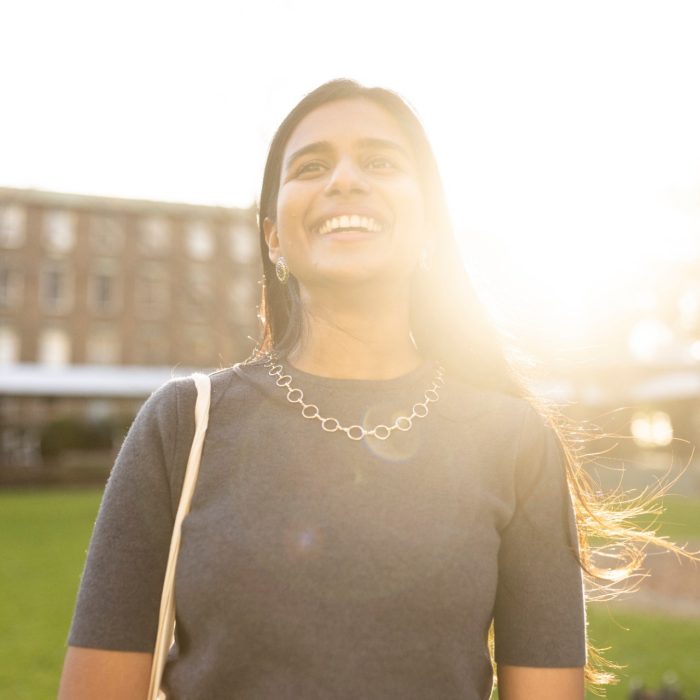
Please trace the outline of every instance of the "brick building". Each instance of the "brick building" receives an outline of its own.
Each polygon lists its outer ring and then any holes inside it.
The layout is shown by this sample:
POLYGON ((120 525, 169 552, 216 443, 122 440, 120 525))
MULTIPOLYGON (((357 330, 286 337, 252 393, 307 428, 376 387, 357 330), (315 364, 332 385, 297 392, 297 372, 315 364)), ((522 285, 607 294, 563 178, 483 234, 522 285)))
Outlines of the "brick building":
POLYGON ((35 363, 46 365, 87 364, 141 366, 173 366, 179 364, 208 367, 230 364, 248 355, 252 345, 249 336, 255 336, 260 267, 254 210, 61 194, 0 188, 0 364, 35 363))
POLYGON ((125 425, 148 394, 174 374, 232 364, 250 355, 257 332, 260 269, 255 210, 122 199, 0 188, 0 482, 46 477, 47 469, 59 472, 62 463, 74 465, 84 460, 105 472, 123 436, 125 425), (74 449, 69 432, 85 434, 84 425, 112 435, 95 454, 74 449), (56 447, 53 458, 47 459, 48 434, 56 447), (63 458, 56 450, 65 448, 63 458))

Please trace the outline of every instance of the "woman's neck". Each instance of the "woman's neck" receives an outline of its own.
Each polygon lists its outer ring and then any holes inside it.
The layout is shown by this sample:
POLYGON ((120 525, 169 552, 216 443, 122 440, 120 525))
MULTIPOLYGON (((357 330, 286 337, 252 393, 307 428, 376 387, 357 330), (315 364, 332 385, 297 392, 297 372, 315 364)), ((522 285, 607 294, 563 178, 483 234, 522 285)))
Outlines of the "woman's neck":
POLYGON ((421 364, 422 359, 410 336, 409 299, 407 290, 390 293, 355 289, 339 295, 336 289, 332 295, 302 290, 302 301, 304 309, 304 328, 299 345, 289 353, 289 360, 294 367, 309 373, 327 377, 357 379, 390 379, 410 372, 421 364))

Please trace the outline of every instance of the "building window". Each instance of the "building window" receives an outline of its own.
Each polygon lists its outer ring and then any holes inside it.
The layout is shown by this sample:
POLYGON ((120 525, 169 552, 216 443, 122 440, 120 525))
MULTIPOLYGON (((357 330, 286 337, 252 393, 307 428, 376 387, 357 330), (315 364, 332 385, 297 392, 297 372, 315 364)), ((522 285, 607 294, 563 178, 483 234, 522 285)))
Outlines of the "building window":
POLYGON ((117 255, 122 251, 125 237, 124 228, 122 221, 115 217, 111 216, 93 215, 90 220, 90 241, 91 247, 95 252, 105 255, 117 255))
POLYGON ((0 326, 0 365, 12 364, 20 361, 20 341, 19 336, 15 330, 7 326, 0 326))
POLYGON ((165 365, 169 363, 170 346, 167 337, 167 333, 165 328, 159 325, 151 324, 153 325, 145 325, 140 328, 136 347, 136 360, 139 364, 146 365, 165 365))
POLYGON ((74 247, 76 238, 75 223, 75 216, 70 212, 59 210, 45 212, 43 224, 43 241, 46 248, 49 252, 56 254, 63 254, 68 252, 74 247))
POLYGON ((168 268, 162 263, 149 263, 142 267, 137 279, 136 300, 138 311, 143 317, 158 317, 167 313, 170 295, 169 290, 168 268))
POLYGON ((26 213, 24 209, 18 205, 2 204, 0 207, 0 247, 7 248, 17 248, 23 246, 25 239, 26 213))
POLYGON ((30 426, 1 426, 0 431, 0 463, 9 466, 33 466, 42 464, 38 430, 30 426))
POLYGON ((117 265, 115 261, 107 260, 102 260, 95 263, 95 270, 90 274, 89 291, 89 299, 91 307, 95 312, 101 314, 114 312, 119 309, 121 304, 119 278, 117 265))
POLYGON ((231 225, 228 232, 229 250, 232 259, 236 262, 242 264, 248 264, 255 260, 259 253, 258 241, 254 231, 251 227, 241 223, 236 223, 231 225))
POLYGON ((214 237, 213 233, 207 224, 203 222, 191 222, 187 225, 186 238, 186 246, 188 254, 194 259, 199 260, 205 260, 211 258, 214 252, 214 237))
POLYGON ((151 256, 161 256, 167 254, 170 248, 171 238, 171 228, 168 220, 158 216, 149 216, 139 221, 139 246, 142 253, 151 256))
POLYGON ((185 291, 185 314, 200 317, 206 314, 212 309, 214 302, 214 291, 210 272, 204 265, 191 265, 188 270, 185 291))
POLYGON ((86 344, 86 359, 88 363, 95 364, 118 364, 120 360, 119 336, 111 326, 94 326, 89 331, 86 344))
POLYGON ((46 328, 40 334, 38 348, 38 362, 42 364, 56 366, 67 365, 70 361, 70 339, 67 332, 60 328, 46 328))
POLYGON ((19 307, 22 302, 24 278, 21 270, 12 266, 0 263, 0 309, 10 309, 19 307))
POLYGON ((58 262, 52 262, 45 265, 42 271, 41 280, 41 299, 44 310, 50 313, 64 313, 70 310, 73 302, 73 278, 68 268, 65 264, 58 262))
POLYGON ((111 401, 107 399, 93 399, 86 402, 85 409, 85 413, 86 419, 90 422, 96 423, 108 420, 115 415, 115 412, 111 401))

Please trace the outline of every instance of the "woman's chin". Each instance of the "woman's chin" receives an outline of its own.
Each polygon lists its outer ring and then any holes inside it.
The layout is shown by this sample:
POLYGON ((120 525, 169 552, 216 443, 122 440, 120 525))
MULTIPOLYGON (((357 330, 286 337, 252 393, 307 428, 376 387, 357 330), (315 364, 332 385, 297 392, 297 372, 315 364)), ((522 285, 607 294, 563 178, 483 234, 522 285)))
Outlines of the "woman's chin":
POLYGON ((305 280, 299 280, 302 285, 308 288, 337 289, 339 293, 344 289, 351 288, 364 287, 377 289, 382 288, 402 288, 410 283, 411 272, 400 273, 392 267, 368 264, 362 265, 342 265, 325 268, 315 268, 313 276, 305 280))

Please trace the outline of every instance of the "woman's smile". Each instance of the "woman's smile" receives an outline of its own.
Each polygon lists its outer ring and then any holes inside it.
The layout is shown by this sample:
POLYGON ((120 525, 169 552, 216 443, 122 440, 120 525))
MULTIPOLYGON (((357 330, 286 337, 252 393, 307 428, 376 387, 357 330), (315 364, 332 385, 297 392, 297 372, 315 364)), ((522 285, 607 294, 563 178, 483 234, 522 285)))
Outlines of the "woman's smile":
POLYGON ((325 220, 319 227, 317 232, 321 235, 326 235, 340 232, 355 231, 371 233, 381 233, 384 228, 375 218, 364 216, 357 214, 345 214, 334 216, 325 220))
POLYGON ((321 284, 380 280, 406 284, 416 266, 426 240, 424 200, 412 147, 396 118, 380 106, 364 99, 337 100, 319 107, 303 118, 292 134, 285 148, 275 222, 267 218, 264 223, 272 262, 282 255, 286 259, 291 273, 303 287, 321 284))

